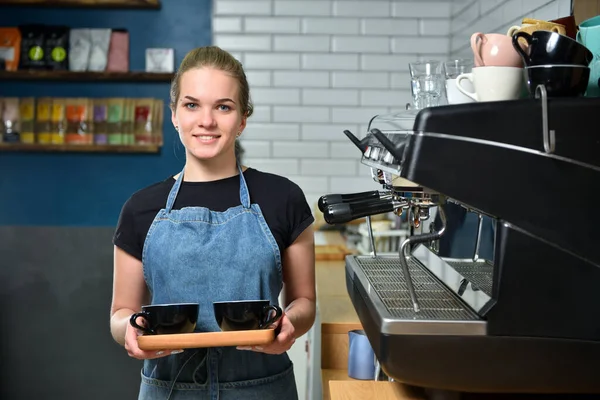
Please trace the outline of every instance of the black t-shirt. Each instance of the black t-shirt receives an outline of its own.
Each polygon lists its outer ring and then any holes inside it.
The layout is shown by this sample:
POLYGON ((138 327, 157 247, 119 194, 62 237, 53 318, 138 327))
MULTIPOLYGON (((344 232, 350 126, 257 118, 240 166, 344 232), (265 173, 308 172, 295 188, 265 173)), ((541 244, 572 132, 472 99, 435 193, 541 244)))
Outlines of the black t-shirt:
MULTIPOLYGON (((300 187, 288 179, 277 175, 262 172, 248 167, 244 175, 249 190, 251 202, 258 204, 282 254, 314 220, 311 210, 300 187)), ((142 252, 147 233, 158 211, 165 208, 169 193, 176 180, 171 176, 165 180, 147 187, 136 192, 127 200, 122 209, 113 239, 113 243, 137 259, 142 260, 142 252)), ((241 204, 239 193, 240 187, 239 175, 211 182, 182 182, 173 209, 179 209, 186 207, 205 207, 211 210, 221 212, 241 204)))

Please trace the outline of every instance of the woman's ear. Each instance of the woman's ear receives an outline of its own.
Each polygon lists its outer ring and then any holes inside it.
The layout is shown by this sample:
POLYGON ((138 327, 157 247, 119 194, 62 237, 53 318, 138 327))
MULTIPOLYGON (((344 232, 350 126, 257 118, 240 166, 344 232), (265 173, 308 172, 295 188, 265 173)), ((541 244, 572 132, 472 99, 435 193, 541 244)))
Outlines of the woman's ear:
POLYGON ((245 113, 242 117, 242 118, 238 131, 241 133, 245 129, 247 121, 247 117, 245 113))
POLYGON ((179 129, 179 124, 177 120, 176 113, 174 108, 171 108, 171 117, 172 123, 176 130, 178 131, 179 129))

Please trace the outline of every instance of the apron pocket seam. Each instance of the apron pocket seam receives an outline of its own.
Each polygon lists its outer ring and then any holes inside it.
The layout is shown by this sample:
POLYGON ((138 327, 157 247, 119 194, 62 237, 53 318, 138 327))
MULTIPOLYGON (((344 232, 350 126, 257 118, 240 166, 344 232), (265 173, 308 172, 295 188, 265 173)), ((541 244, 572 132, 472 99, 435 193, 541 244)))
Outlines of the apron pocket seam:
POLYGON ((253 387, 275 382, 276 381, 283 379, 293 372, 293 363, 285 370, 279 373, 267 377, 248 380, 240 381, 219 383, 220 389, 232 389, 246 387, 253 387))

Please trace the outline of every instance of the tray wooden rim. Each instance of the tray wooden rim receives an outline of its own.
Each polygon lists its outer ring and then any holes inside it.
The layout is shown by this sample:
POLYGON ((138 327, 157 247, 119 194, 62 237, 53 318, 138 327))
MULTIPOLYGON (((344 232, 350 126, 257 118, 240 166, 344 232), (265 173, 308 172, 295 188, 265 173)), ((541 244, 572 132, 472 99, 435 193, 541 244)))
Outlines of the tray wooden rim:
POLYGON ((271 343, 275 337, 274 329, 263 329, 259 330, 232 331, 224 332, 200 332, 181 334, 153 335, 142 335, 137 338, 139 348, 143 350, 173 350, 195 348, 238 346, 248 346, 263 345, 271 343))

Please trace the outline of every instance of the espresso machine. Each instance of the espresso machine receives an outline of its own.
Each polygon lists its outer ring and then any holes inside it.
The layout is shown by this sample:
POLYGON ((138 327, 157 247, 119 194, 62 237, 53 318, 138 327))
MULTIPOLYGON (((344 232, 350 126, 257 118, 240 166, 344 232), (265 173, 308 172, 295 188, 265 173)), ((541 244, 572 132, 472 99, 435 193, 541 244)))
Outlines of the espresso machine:
POLYGON ((412 234, 401 243, 397 254, 377 254, 373 243, 371 254, 346 256, 346 288, 383 371, 391 379, 419 387, 462 392, 528 393, 600 393, 600 255, 600 198, 595 197, 600 189, 600 132, 598 116, 600 98, 548 98, 542 86, 533 98, 510 101, 472 103, 426 108, 414 113, 412 121, 395 115, 377 116, 370 123, 367 135, 360 139, 348 131, 343 132, 359 148, 362 165, 372 170, 373 179, 381 184, 381 190, 351 194, 326 194, 318 202, 328 224, 343 223, 372 215, 392 212, 406 217, 412 234), (455 259, 440 253, 439 244, 446 232, 447 222, 445 210, 446 205, 460 206, 479 217, 473 254, 455 259), (485 217, 493 222, 493 253, 485 257, 480 256, 481 226, 485 217))

